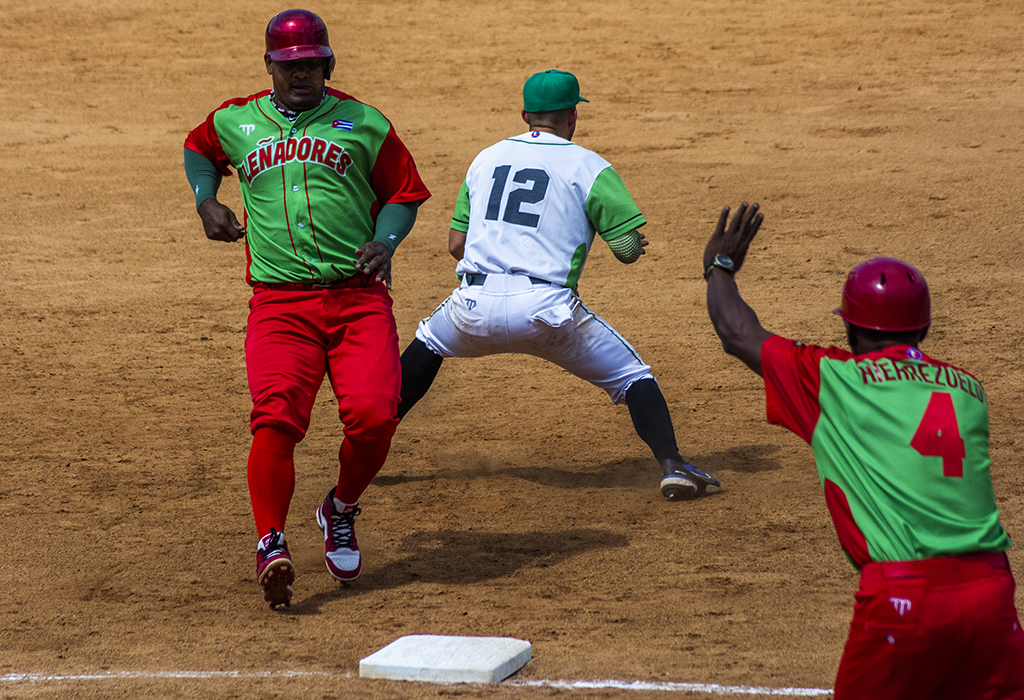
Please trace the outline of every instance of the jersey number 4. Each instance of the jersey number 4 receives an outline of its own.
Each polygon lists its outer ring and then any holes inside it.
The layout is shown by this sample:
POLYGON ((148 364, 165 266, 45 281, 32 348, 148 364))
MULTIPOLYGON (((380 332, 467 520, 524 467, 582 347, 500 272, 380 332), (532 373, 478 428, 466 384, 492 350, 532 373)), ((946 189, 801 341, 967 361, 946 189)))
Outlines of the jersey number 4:
POLYGON ((923 456, 942 457, 943 477, 963 477, 963 461, 965 457, 965 444, 960 435, 956 414, 951 395, 943 392, 933 392, 913 438, 910 442, 910 446, 923 456))
MULTIPOLYGON (((532 183, 531 188, 518 188, 509 193, 502 220, 508 223, 537 228, 539 221, 539 215, 521 211, 522 204, 534 204, 544 199, 549 182, 549 176, 544 170, 531 168, 516 171, 512 181, 519 184, 532 183)), ((485 215, 485 220, 497 221, 511 166, 505 165, 496 167, 492 176, 494 183, 491 190, 485 215)))

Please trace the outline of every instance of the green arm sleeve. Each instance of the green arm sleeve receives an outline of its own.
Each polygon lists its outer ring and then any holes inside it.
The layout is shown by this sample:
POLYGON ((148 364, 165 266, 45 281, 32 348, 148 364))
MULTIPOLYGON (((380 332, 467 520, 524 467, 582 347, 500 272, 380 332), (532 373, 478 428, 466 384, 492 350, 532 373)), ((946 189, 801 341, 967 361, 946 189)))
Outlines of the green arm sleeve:
POLYGON ((643 253, 643 248, 638 230, 634 230, 618 236, 611 240, 607 241, 609 247, 615 257, 621 262, 628 264, 632 263, 638 260, 643 253))
POLYGON ((383 243, 393 254, 399 244, 410 232, 415 222, 420 202, 386 203, 378 213, 375 232, 374 240, 383 243))
POLYGON ((185 147, 184 152, 184 164, 186 175, 194 193, 197 209, 204 200, 215 198, 223 177, 213 163, 204 156, 185 147))

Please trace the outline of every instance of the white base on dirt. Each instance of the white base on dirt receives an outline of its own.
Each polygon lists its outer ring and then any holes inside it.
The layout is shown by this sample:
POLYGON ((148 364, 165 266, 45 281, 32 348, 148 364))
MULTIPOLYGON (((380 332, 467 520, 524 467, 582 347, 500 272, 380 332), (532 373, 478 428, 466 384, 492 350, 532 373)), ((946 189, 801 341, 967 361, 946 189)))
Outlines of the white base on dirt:
POLYGON ((525 665, 531 659, 531 644, 527 641, 512 638, 427 635, 407 635, 359 661, 359 677, 444 683, 496 683, 502 681, 525 665))

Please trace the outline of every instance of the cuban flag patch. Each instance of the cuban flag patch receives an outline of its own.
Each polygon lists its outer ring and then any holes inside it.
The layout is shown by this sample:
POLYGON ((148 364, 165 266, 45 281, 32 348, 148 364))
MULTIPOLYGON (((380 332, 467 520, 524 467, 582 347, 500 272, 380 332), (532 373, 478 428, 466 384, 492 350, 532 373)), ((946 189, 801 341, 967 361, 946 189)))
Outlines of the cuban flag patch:
POLYGON ((352 131, 354 124, 352 121, 344 120, 333 120, 332 127, 336 129, 342 129, 352 131))

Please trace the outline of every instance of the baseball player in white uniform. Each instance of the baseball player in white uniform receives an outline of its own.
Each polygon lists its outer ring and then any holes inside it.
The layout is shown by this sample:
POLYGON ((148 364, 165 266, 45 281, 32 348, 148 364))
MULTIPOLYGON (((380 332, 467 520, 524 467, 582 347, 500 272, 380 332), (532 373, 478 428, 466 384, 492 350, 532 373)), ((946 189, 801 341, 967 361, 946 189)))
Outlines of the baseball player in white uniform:
POLYGON ((575 289, 596 234, 606 241, 617 259, 628 264, 640 259, 648 242, 637 229, 647 223, 618 174, 604 158, 572 142, 580 101, 578 79, 568 72, 550 70, 532 75, 524 84, 522 117, 531 130, 484 149, 474 160, 458 195, 450 231, 449 250, 456 259, 461 286, 417 327, 416 337, 403 354, 400 420, 427 391, 445 357, 477 357, 501 353, 525 353, 546 359, 607 392, 614 403, 626 403, 638 435, 647 443, 662 467, 661 491, 667 499, 681 500, 720 490, 719 481, 686 462, 679 454, 668 407, 649 366, 620 334, 581 302, 575 289))

